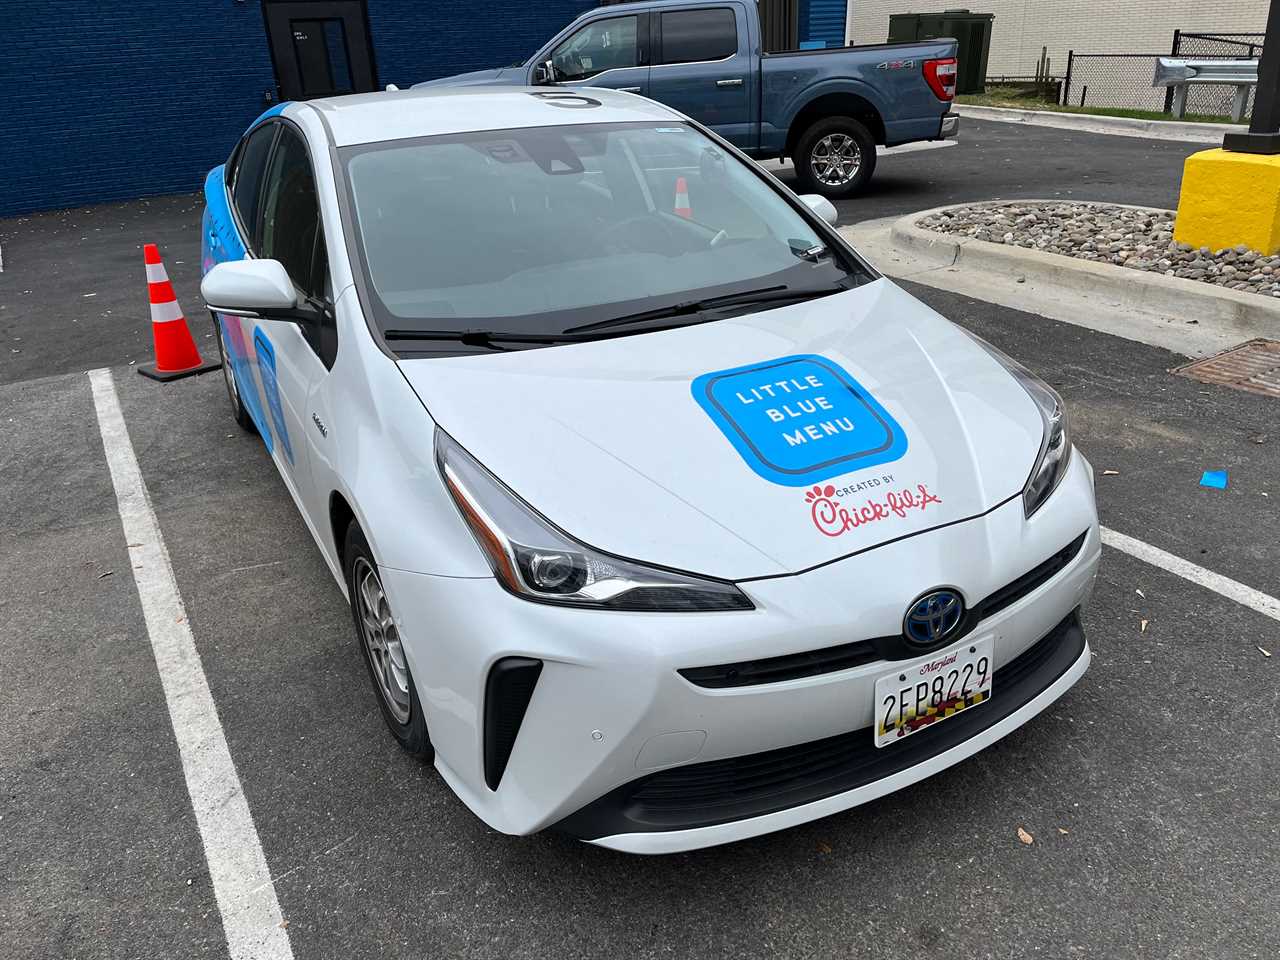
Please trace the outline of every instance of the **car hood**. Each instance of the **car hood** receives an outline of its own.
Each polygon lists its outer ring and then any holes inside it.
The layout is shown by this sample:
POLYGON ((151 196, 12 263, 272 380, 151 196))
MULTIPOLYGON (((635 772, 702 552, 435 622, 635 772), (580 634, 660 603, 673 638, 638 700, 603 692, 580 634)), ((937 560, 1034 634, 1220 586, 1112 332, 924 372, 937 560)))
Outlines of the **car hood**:
POLYGON ((464 86, 487 85, 523 85, 524 81, 523 68, 502 67, 475 71, 413 84, 413 88, 440 86, 464 86))
POLYGON ((979 516, 1020 493, 1040 448, 1043 428, 1040 413, 1024 389, 970 336, 885 279, 850 291, 759 313, 656 333, 548 348, 460 357, 402 360, 400 366, 436 422, 524 499, 567 532, 594 547, 630 558, 734 580, 792 573, 928 529, 979 516))

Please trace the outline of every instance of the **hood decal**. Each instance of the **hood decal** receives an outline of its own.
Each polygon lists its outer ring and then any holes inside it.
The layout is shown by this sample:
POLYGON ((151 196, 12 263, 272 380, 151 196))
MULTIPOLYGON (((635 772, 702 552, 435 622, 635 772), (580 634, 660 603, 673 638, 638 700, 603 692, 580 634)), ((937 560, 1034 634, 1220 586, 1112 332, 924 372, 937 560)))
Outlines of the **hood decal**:
POLYGON ((836 476, 896 461, 904 456, 909 442, 901 426, 857 380, 832 359, 805 353, 700 375, 692 383, 692 395, 754 473, 773 483, 790 486, 808 486, 836 476))

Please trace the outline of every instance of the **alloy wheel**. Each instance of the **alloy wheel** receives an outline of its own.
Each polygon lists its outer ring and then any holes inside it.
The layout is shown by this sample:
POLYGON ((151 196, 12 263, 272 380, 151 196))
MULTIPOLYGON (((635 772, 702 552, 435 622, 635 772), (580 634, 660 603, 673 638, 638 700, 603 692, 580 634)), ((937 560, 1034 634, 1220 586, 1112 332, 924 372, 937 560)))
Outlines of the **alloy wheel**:
POLYGON ((848 184, 856 177, 861 166, 861 150, 856 140, 846 134, 832 133, 819 140, 814 146, 810 155, 810 166, 814 177, 820 182, 828 186, 836 187, 848 184))
POLYGON ((388 709, 400 724, 409 722, 410 712, 409 671, 402 643, 382 585, 375 569, 364 557, 358 557, 353 566, 353 580, 361 637, 371 664, 376 685, 388 709))

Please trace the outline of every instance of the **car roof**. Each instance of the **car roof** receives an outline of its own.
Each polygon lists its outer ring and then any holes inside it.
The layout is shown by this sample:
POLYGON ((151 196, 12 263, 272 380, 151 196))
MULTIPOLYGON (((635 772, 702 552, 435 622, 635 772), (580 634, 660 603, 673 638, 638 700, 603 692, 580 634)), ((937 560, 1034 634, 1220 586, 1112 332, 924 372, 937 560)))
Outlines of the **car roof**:
POLYGON ((655 102, 634 95, 602 88, 482 87, 441 87, 379 92, 320 99, 292 105, 292 109, 317 111, 324 119, 336 146, 344 146, 428 136, 489 130, 588 123, 616 123, 683 119, 679 114, 655 102))

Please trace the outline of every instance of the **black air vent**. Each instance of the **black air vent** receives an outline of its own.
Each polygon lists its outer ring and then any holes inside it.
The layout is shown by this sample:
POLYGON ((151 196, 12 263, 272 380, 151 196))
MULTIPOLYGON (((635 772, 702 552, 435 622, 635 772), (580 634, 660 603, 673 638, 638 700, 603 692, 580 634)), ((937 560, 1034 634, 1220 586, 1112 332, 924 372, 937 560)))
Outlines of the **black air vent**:
POLYGON ((543 666, 542 661, 523 657, 508 657, 497 661, 491 669, 486 684, 484 723, 484 763, 486 783, 491 790, 496 790, 502 778, 543 666))
POLYGON ((1003 610, 1024 597, 1045 583, 1067 566, 1081 550, 1087 536, 1087 530, 1061 550, 1017 579, 1001 588, 981 601, 974 610, 979 622, 1003 610))
POLYGON ((763 659, 706 667, 682 669, 679 673, 695 685, 711 688, 734 687, 777 682, 834 672, 877 660, 881 657, 874 644, 865 640, 822 649, 763 659))

